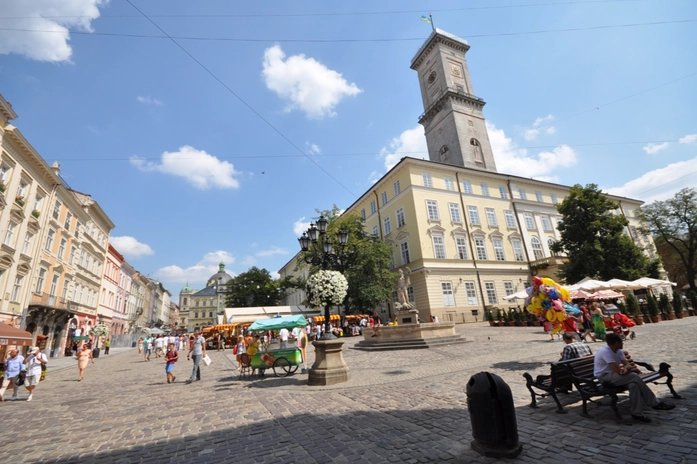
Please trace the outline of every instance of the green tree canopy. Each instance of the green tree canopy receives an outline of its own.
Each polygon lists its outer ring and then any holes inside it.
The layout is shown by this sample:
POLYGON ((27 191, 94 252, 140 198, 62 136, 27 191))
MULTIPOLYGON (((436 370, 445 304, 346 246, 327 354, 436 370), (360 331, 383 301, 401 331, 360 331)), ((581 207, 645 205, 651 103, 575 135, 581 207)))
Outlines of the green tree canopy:
POLYGON ((649 275, 655 276, 658 266, 657 262, 652 262, 630 238, 623 233, 628 225, 628 220, 622 215, 612 214, 619 206, 607 197, 594 183, 583 187, 578 184, 570 188, 569 195, 556 207, 563 219, 558 228, 562 238, 551 247, 553 252, 566 254, 568 262, 561 266, 560 275, 569 283, 574 283, 586 277, 608 280, 614 278, 632 280, 649 275))
MULTIPOLYGON (((659 251, 671 264, 671 268, 684 273, 684 278, 690 286, 690 290, 697 291, 695 280, 697 272, 697 190, 687 188, 678 192, 673 198, 662 201, 657 201, 640 208, 639 213, 643 223, 642 231, 653 235, 659 245, 659 251)), ((672 278, 677 279, 679 275, 671 274, 672 278)))
POLYGON ((272 306, 278 304, 279 299, 278 282, 273 280, 269 272, 265 269, 260 269, 256 267, 251 267, 248 271, 244 272, 233 278, 226 284, 225 301, 226 307, 272 306))
MULTIPOLYGON (((339 247, 335 240, 337 231, 342 228, 346 229, 349 233, 348 243, 345 250, 351 257, 349 265, 343 272, 349 284, 348 291, 344 306, 347 313, 356 314, 372 311, 380 304, 390 300, 398 277, 396 272, 389 269, 392 258, 392 251, 389 245, 383 242, 377 237, 370 235, 365 232, 363 221, 358 215, 342 214, 335 204, 332 210, 316 211, 328 220, 327 232, 334 242, 335 249, 339 247)), ((310 274, 315 273, 318 269, 314 267, 310 269, 310 274)))

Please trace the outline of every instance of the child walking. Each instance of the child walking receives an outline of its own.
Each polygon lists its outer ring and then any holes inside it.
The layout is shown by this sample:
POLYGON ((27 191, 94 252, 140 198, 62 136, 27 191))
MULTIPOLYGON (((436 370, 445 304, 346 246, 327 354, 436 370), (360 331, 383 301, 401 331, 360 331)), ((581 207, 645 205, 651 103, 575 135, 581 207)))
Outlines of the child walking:
POLYGON ((168 344, 168 350, 165 356, 166 364, 166 369, 167 383, 172 383, 177 379, 172 372, 175 364, 178 359, 178 351, 175 350, 174 344, 168 344))

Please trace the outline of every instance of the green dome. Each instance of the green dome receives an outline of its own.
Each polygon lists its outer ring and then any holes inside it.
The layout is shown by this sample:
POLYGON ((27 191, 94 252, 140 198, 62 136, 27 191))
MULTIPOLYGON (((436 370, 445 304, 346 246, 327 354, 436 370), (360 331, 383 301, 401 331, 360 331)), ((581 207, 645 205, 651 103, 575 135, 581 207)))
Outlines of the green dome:
POLYGON ((190 293, 194 291, 188 286, 188 281, 187 284, 182 289, 180 293, 190 293))

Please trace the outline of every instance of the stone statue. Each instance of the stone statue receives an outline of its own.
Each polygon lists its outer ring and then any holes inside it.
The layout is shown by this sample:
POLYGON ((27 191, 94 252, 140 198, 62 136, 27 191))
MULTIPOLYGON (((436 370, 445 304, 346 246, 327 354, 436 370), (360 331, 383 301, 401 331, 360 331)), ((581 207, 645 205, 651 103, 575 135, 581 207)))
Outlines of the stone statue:
POLYGON ((397 284, 397 291, 398 301, 395 305, 395 307, 398 311, 401 310, 409 310, 415 307, 409 303, 408 294, 408 288, 411 284, 409 275, 411 271, 406 267, 407 271, 406 275, 400 268, 399 273, 399 278, 397 284))

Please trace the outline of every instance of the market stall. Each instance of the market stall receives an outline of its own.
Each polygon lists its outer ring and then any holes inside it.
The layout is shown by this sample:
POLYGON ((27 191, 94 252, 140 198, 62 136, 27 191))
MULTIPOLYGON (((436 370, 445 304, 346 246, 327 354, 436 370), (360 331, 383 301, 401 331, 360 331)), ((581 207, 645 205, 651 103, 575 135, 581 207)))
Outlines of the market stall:
MULTIPOLYGON (((260 350, 251 356, 251 365, 252 369, 259 369, 262 374, 265 369, 272 368, 276 376, 287 376, 295 372, 304 359, 302 350, 296 346, 286 347, 282 347, 280 345, 271 345, 263 351, 260 350)), ((283 329, 291 330, 295 328, 307 326, 307 321, 304 316, 289 316, 285 317, 280 317, 264 320, 258 320, 249 326, 248 332, 258 332, 277 331, 283 329)))

